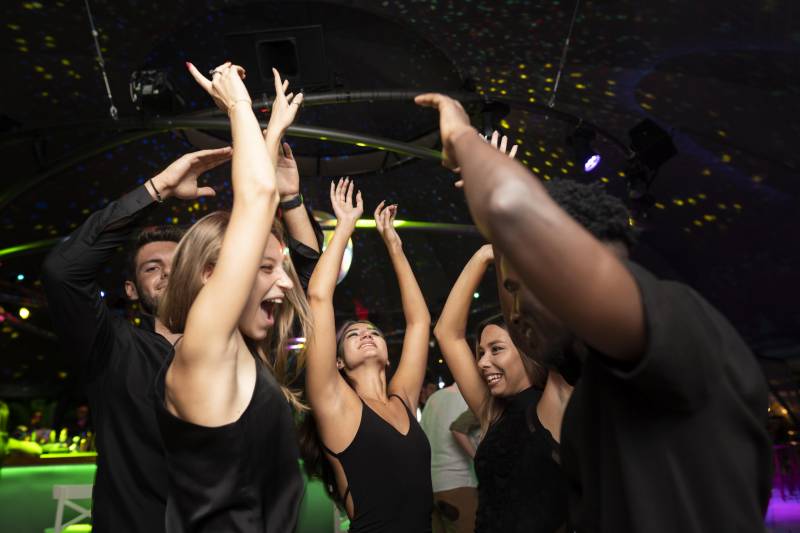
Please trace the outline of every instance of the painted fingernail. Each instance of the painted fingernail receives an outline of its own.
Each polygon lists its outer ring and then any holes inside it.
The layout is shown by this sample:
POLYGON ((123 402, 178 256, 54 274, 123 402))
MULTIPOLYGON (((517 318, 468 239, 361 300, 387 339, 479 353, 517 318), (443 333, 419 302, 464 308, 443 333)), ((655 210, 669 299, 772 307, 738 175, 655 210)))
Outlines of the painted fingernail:
POLYGON ((187 69, 190 69, 192 65, 193 64, 188 61, 186 61, 185 64, 187 69))

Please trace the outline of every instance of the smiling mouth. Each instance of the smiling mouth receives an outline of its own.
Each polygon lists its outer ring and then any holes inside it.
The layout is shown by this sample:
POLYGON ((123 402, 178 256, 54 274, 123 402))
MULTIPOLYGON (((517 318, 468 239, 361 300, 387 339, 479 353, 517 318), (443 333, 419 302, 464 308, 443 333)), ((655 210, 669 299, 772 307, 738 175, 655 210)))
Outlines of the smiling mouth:
POLYGON ((374 348, 377 348, 376 344, 372 342, 364 342, 360 347, 360 348, 364 348, 368 346, 370 346, 374 348))
POLYGON ((491 386, 497 383, 501 379, 502 375, 503 374, 497 373, 491 373, 493 374, 488 374, 484 376, 485 382, 486 380, 487 385, 491 386))

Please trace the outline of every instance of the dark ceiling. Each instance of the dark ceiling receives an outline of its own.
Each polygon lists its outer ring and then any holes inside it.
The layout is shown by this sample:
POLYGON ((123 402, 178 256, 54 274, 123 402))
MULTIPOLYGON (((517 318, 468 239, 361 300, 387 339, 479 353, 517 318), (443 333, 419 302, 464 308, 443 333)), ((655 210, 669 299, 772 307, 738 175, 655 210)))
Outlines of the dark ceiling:
MULTIPOLYGON (((800 5, 790 0, 727 2, 598 0, 582 2, 554 107, 590 121, 626 142, 628 129, 647 117, 669 130, 680 153, 663 166, 652 189, 658 203, 638 223, 645 230, 637 258, 656 272, 687 281, 725 312, 760 355, 800 355, 798 213, 800 114, 800 5)), ((115 102, 123 118, 137 116, 127 94, 130 72, 144 68, 166 68, 193 112, 211 103, 191 82, 182 65, 187 58, 206 69, 229 58, 225 56, 225 33, 321 23, 336 89, 455 89, 472 86, 481 94, 543 105, 550 97, 574 5, 573 1, 321 1, 317 2, 199 1, 150 2, 95 0, 91 2, 115 102)), ((16 2, 3 4, 0 49, 4 69, 0 115, 0 153, 4 164, 0 177, 0 304, 5 312, 0 339, 0 382, 9 393, 71 382, 70 354, 52 340, 50 323, 38 278, 46 247, 12 254, 12 247, 64 236, 91 212, 145 180, 183 152, 193 149, 179 131, 149 134, 129 143, 108 142, 116 138, 83 2, 16 2), (93 150, 97 153, 72 165, 60 164, 70 157, 93 150), (27 320, 16 319, 21 304, 33 312, 27 320)), ((383 198, 398 202, 403 220, 470 224, 462 194, 452 187, 453 177, 434 161, 415 160, 386 172, 367 173, 356 178, 370 210, 383 198)), ((601 181, 615 194, 624 195, 624 155, 609 143, 597 142, 604 157, 599 169, 589 176, 577 174, 564 144, 565 124, 541 114, 515 109, 497 126, 521 145, 519 158, 542 178, 562 177, 601 181)), ((402 328, 399 300, 390 266, 375 231, 362 229, 356 235, 353 267, 337 293, 337 309, 343 317, 363 305, 388 332, 402 328)), ((409 229, 401 234, 435 318, 456 276, 481 239, 475 233, 409 229)), ((336 127, 407 142, 435 128, 434 114, 405 103, 376 103, 306 109, 299 118, 300 124, 336 127)), ((187 224, 204 211, 226 206, 230 199, 225 167, 208 178, 223 193, 207 204, 166 204, 149 222, 187 224)), ((300 156, 310 153, 357 154, 370 149, 290 138, 300 156)), ((108 265, 102 280, 109 302, 122 313, 121 261, 108 265)), ((308 203, 327 212, 327 176, 306 176, 303 186, 308 203)), ((489 313, 496 303, 493 281, 488 278, 476 301, 477 315, 489 313)), ((430 368, 443 374, 434 349, 430 368)))

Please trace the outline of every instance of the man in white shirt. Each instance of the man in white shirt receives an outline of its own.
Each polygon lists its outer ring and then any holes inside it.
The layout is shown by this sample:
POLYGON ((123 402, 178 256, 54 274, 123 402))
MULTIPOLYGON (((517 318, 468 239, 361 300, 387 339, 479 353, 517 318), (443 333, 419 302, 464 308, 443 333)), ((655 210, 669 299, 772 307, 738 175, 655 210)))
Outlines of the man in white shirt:
POLYGON ((431 468, 434 502, 433 532, 462 533, 473 533, 477 503, 477 481, 472 464, 472 459, 455 440, 450 429, 451 424, 468 408, 455 383, 434 393, 428 400, 422 415, 421 425, 429 440, 432 452, 431 468))

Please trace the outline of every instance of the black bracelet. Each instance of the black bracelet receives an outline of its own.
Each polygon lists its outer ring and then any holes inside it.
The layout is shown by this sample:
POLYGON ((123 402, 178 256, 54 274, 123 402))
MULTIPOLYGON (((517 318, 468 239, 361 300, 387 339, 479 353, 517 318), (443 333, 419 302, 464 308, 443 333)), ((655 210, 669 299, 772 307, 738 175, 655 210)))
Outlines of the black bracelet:
POLYGON ((157 202, 162 203, 163 203, 163 200, 160 193, 156 187, 155 187, 154 183, 151 177, 148 181, 150 185, 155 193, 156 194, 157 202))
POLYGON ((302 194, 299 194, 294 197, 286 201, 278 203, 281 210, 286 211, 299 207, 303 204, 303 199, 302 194))

